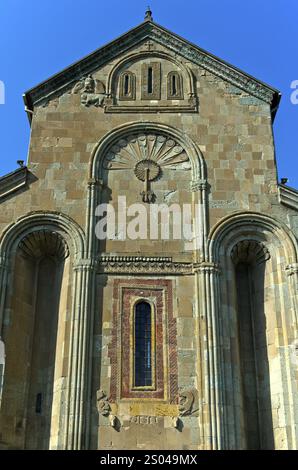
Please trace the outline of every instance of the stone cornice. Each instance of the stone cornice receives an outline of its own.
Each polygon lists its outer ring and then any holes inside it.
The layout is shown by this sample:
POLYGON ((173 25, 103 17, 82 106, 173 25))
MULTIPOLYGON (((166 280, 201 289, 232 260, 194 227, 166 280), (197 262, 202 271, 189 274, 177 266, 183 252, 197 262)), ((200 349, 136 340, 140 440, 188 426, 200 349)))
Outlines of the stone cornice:
POLYGON ((25 106, 32 111, 35 105, 47 100, 54 94, 61 94, 67 91, 77 79, 92 72, 121 54, 128 52, 133 47, 149 39, 154 41, 162 45, 175 53, 245 91, 250 94, 271 105, 272 113, 275 114, 280 98, 280 93, 273 88, 259 81, 251 76, 182 38, 151 21, 146 21, 135 28, 106 45, 30 90, 24 96, 25 106))
POLYGON ((282 185, 278 185, 279 196, 279 202, 293 209, 298 210, 298 192, 296 189, 282 185))
POLYGON ((97 272, 100 274, 118 274, 133 275, 137 274, 154 275, 192 275, 203 272, 208 273, 220 274, 220 269, 218 265, 204 262, 202 263, 184 262, 174 261, 169 257, 151 257, 119 256, 106 256, 102 255, 97 260, 97 272))
POLYGON ((0 201, 8 196, 21 188, 23 188, 27 183, 28 171, 27 167, 22 167, 0 178, 0 201))

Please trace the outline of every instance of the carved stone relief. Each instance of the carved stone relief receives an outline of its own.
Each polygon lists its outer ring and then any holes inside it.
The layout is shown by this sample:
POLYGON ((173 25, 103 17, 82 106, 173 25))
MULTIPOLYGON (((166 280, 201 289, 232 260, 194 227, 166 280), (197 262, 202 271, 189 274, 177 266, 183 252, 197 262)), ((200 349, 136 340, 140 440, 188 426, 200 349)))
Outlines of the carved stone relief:
POLYGON ((196 389, 192 388, 188 389, 182 390, 179 393, 179 403, 178 407, 180 415, 181 416, 187 416, 192 415, 198 412, 199 408, 198 401, 198 393, 196 389))
POLYGON ((80 92, 81 98, 81 104, 87 107, 93 106, 98 107, 103 107, 106 95, 105 85, 100 81, 92 77, 92 75, 87 75, 89 76, 83 78, 74 86, 72 90, 72 94, 79 94, 80 92))
POLYGON ((134 169, 139 162, 143 160, 149 160, 157 163, 162 168, 191 170, 191 166, 187 155, 184 149, 172 139, 163 135, 151 134, 139 134, 131 136, 126 139, 122 139, 115 145, 111 149, 107 155, 104 162, 104 168, 111 170, 134 169))
POLYGON ((145 133, 131 136, 125 139, 121 139, 117 144, 113 146, 106 156, 105 160, 103 165, 105 169, 114 170, 130 169, 134 171, 135 175, 140 181, 144 182, 144 189, 141 193, 143 202, 147 203, 151 203, 155 201, 155 195, 151 188, 151 183, 156 180, 162 177, 163 169, 179 170, 177 169, 190 170, 191 166, 188 156, 184 149, 173 139, 160 134, 146 134, 145 133))
POLYGON ((146 416, 142 415, 144 416, 135 416, 131 417, 130 423, 132 424, 141 425, 154 425, 158 424, 161 419, 162 421, 162 418, 155 416, 146 416))
POLYGON ((101 415, 106 417, 109 416, 111 409, 108 398, 106 394, 103 390, 99 390, 98 389, 96 399, 97 397, 97 405, 98 413, 101 415))

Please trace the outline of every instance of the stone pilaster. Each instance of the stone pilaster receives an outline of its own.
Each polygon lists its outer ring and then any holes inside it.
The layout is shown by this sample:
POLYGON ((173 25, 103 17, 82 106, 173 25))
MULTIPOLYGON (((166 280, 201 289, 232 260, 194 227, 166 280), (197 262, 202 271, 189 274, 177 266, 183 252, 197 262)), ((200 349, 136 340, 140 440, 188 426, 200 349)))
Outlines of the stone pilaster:
POLYGON ((220 326, 218 294, 219 268, 215 264, 209 263, 201 263, 196 266, 196 270, 198 281, 199 314, 200 322, 201 342, 201 357, 203 361, 201 365, 202 375, 202 381, 205 385, 201 398, 203 405, 203 415, 204 445, 205 449, 211 449, 218 450, 224 448, 223 414, 222 413, 224 403, 222 382, 224 377, 222 369, 222 363, 220 343, 220 334, 221 330, 220 326))
POLYGON ((87 408, 89 384, 89 373, 90 365, 89 361, 90 353, 90 329, 92 325, 91 316, 91 304, 92 280, 94 269, 94 263, 88 259, 84 259, 77 263, 74 268, 74 303, 72 313, 72 321, 70 343, 69 377, 66 410, 66 427, 64 448, 71 450, 80 450, 86 448, 85 438, 87 417, 87 408))

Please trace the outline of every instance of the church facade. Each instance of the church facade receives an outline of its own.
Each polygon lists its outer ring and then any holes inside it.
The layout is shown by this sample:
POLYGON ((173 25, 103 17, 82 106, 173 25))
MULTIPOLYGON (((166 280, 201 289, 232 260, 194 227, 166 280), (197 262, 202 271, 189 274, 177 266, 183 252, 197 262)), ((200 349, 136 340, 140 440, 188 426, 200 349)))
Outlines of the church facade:
POLYGON ((28 163, 0 179, 0 449, 298 449, 297 337, 298 291, 298 191, 278 182, 272 126, 280 98, 279 92, 156 24, 149 10, 143 23, 23 95, 32 131, 28 163))

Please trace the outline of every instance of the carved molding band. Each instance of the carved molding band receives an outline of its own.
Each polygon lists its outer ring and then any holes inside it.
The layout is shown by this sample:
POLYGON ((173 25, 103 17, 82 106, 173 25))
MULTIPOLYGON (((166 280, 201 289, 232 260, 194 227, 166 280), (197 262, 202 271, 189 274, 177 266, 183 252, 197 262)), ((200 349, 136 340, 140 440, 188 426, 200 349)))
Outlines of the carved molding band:
POLYGON ((164 274, 193 274, 193 264, 191 263, 173 262, 171 258, 153 257, 155 258, 137 257, 112 257, 104 256, 99 258, 98 272, 110 274, 114 273, 123 274, 164 274))
POLYGON ((153 27, 152 34, 152 38, 159 42, 159 43, 180 54, 184 57, 209 71, 210 72, 239 87, 263 101, 272 104, 274 97, 274 91, 255 80, 242 73, 241 72, 204 52, 192 46, 185 41, 176 37, 171 34, 156 27, 153 27))

